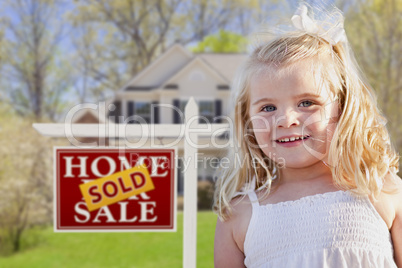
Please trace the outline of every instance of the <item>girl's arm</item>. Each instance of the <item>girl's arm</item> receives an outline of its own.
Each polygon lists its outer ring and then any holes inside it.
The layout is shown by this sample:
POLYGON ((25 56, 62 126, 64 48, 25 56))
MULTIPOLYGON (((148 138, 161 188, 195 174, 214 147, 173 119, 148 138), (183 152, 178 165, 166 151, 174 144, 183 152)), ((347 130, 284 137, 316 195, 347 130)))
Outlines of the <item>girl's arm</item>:
POLYGON ((214 264, 215 268, 231 268, 244 267, 244 255, 237 245, 234 238, 233 231, 234 221, 230 220, 223 223, 219 218, 216 226, 215 238, 214 251, 214 264))
POLYGON ((394 249, 394 255, 395 261, 398 267, 402 267, 402 183, 398 183, 400 184, 397 186, 398 190, 397 192, 393 197, 393 202, 395 209, 395 218, 392 225, 391 229, 391 233, 394 249))
POLYGON ((244 253, 244 242, 248 227, 252 212, 251 204, 248 198, 240 198, 232 200, 231 204, 233 209, 230 218, 224 222, 218 219, 216 227, 214 253, 214 258, 215 268, 224 268, 228 267, 232 268, 245 267, 244 262, 245 257, 244 253))
POLYGON ((390 195, 390 199, 395 212, 394 217, 390 231, 391 231, 392 240, 394 249, 394 258, 397 266, 402 268, 402 182, 401 178, 395 175, 387 175, 389 176, 393 176, 393 178, 386 178, 386 185, 390 186, 392 194, 390 195))
POLYGON ((394 250, 394 255, 395 261, 398 267, 402 267, 402 213, 401 208, 400 210, 396 215, 393 225, 391 229, 391 233, 393 242, 394 250))

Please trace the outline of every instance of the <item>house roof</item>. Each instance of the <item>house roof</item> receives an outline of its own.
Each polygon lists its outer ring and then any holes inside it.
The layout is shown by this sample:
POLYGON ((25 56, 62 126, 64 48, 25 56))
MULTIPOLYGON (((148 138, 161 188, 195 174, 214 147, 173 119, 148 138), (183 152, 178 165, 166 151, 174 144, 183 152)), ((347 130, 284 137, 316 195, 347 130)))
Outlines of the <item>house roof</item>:
POLYGON ((239 67, 246 61, 247 55, 245 54, 239 54, 225 53, 227 54, 219 53, 204 53, 202 54, 195 54, 205 61, 209 65, 218 72, 229 81, 232 82, 239 67))
POLYGON ((200 66, 205 68, 211 75, 215 76, 218 81, 222 83, 230 83, 230 80, 226 79, 221 73, 210 66, 206 61, 199 57, 194 57, 190 62, 175 74, 166 81, 165 80, 165 84, 169 85, 171 83, 186 71, 187 68, 191 68, 194 66, 200 66))
POLYGON ((140 72, 135 76, 124 86, 119 91, 132 90, 151 90, 156 88, 163 84, 167 80, 175 73, 176 73, 186 65, 193 58, 193 54, 181 45, 175 44, 147 66, 140 72), (171 55, 175 55, 174 59, 171 55))
POLYGON ((175 44, 163 54, 154 61, 142 71, 134 77, 122 88, 120 90, 124 91, 130 90, 148 91, 158 88, 172 80, 172 78, 186 69, 192 66, 190 63, 197 59, 201 59, 216 75, 221 77, 230 84, 233 80, 238 69, 245 61, 247 57, 247 54, 224 53, 205 53, 193 54, 181 45, 175 44), (163 70, 161 66, 169 66, 169 68, 163 70), (175 55, 173 59, 171 55, 175 55), (148 79, 143 79, 148 76, 148 79), (165 72, 164 74, 160 72, 165 72))
MULTIPOLYGON (((231 84, 240 66, 246 61, 247 54, 221 53, 205 53, 193 54, 181 45, 175 44, 134 77, 123 87, 118 91, 129 91, 133 90, 144 91, 149 91, 160 87, 163 85, 173 87, 176 85, 169 85, 169 81, 171 81, 186 70, 186 68, 191 68, 197 64, 209 69, 223 84, 219 86, 226 88, 225 83, 231 84)), ((103 110, 98 113, 90 109, 82 109, 76 116, 73 121, 78 122, 83 121, 93 117, 98 118, 100 124, 108 121, 107 116, 107 111, 103 110), (89 117, 89 112, 92 117, 89 117)))

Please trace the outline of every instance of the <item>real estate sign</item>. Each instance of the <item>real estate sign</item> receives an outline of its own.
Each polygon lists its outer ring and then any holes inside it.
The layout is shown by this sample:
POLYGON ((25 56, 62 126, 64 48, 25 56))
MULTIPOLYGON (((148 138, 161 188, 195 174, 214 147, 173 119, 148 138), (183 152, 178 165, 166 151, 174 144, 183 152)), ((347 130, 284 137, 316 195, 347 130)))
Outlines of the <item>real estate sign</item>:
POLYGON ((59 232, 102 231, 176 231, 176 149, 140 149, 100 148, 88 149, 65 147, 55 147, 54 152, 54 175, 55 179, 54 192, 54 231, 59 232))

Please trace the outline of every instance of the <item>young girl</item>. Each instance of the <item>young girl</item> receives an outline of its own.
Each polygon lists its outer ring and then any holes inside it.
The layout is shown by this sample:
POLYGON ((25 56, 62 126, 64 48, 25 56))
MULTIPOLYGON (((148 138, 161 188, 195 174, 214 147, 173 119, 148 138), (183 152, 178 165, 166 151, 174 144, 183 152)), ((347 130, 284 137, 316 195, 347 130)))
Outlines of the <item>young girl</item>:
POLYGON ((268 41, 261 42, 251 54, 238 80, 235 97, 234 149, 230 156, 232 168, 225 169, 217 182, 214 209, 219 216, 216 228, 215 243, 215 267, 398 267, 402 267, 402 180, 395 174, 398 170, 398 157, 391 145, 384 119, 378 109, 373 91, 363 78, 349 48, 343 27, 342 17, 329 14, 328 18, 342 18, 337 22, 317 21, 308 16, 306 6, 301 6, 292 18, 295 30, 283 33, 268 41))

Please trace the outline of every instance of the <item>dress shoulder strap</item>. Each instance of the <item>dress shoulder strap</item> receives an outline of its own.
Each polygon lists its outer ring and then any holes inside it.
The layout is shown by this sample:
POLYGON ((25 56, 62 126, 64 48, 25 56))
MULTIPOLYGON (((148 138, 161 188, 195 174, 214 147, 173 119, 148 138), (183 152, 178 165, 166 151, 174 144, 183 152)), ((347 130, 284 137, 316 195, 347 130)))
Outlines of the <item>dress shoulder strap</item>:
POLYGON ((250 190, 252 191, 248 191, 247 194, 252 205, 253 210, 258 207, 259 207, 259 203, 258 198, 254 190, 250 190))

